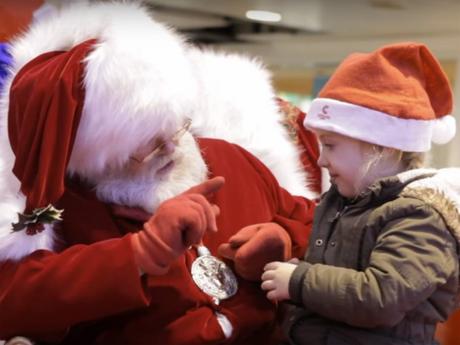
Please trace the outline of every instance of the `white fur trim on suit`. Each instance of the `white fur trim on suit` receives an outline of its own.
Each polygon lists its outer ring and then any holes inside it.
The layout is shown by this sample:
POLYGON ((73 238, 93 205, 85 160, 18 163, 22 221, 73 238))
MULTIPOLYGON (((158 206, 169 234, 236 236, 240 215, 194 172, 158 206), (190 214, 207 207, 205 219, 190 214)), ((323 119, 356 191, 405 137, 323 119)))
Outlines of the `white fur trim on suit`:
POLYGON ((27 62, 48 51, 67 50, 88 39, 98 39, 94 49, 87 57, 84 78, 86 94, 82 116, 69 166, 69 173, 77 173, 90 179, 97 178, 104 174, 105 169, 123 164, 131 153, 141 145, 147 142, 159 132, 172 133, 188 114, 196 98, 196 80, 185 52, 185 45, 181 38, 170 29, 154 21, 143 7, 135 3, 77 3, 31 25, 27 32, 12 43, 11 51, 13 58, 12 72, 5 85, 4 93, 0 100, 0 125, 1 167, 0 190, 8 189, 8 194, 3 194, 0 203, 0 258, 18 259, 37 249, 52 250, 53 232, 48 229, 35 236, 11 234, 11 223, 18 221, 16 212, 22 212, 25 201, 24 196, 19 193, 19 183, 11 172, 14 162, 14 157, 8 140, 7 123, 9 90, 14 77, 27 62))
POLYGON ((431 143, 433 131, 434 121, 426 120, 403 119, 378 111, 361 106, 327 98, 316 98, 311 104, 308 114, 304 122, 305 127, 315 129, 329 131, 364 141, 382 146, 394 148, 404 151, 415 152, 427 152, 431 147, 431 143))
POLYGON ((32 236, 27 235, 25 231, 20 231, 8 234, 0 233, 0 261, 9 260, 19 260, 27 254, 31 253, 37 250, 47 250, 52 251, 55 244, 56 236, 51 224, 44 224, 45 228, 43 231, 32 236))
POLYGON ((276 96, 272 87, 269 73, 260 62, 244 56, 191 48, 188 53, 193 62, 194 68, 200 83, 199 87, 200 93, 192 113, 192 131, 198 135, 223 139, 238 144, 250 152, 263 162, 272 172, 282 186, 293 194, 313 198, 318 196, 307 188, 307 178, 301 166, 298 149, 288 136, 287 129, 281 124, 282 116, 275 100, 276 96))

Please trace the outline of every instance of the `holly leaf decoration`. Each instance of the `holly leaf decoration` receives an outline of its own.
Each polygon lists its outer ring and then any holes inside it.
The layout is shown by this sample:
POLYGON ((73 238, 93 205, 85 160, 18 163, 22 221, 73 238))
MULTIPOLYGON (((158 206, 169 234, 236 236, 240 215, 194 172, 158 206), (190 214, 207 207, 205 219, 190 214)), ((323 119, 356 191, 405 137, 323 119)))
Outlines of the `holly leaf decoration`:
POLYGON ((40 224, 51 224, 58 221, 62 221, 62 217, 63 210, 56 209, 51 203, 47 206, 42 208, 37 208, 33 210, 31 214, 18 213, 18 223, 12 223, 12 231, 15 232, 20 231, 29 227, 30 226, 34 226, 40 224))

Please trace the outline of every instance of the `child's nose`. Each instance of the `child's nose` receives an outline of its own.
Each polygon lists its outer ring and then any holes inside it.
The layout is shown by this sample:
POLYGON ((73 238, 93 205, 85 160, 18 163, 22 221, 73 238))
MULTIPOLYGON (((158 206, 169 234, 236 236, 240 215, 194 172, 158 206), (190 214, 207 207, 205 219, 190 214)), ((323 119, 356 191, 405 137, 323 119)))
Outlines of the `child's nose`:
POLYGON ((318 165, 323 168, 326 168, 328 165, 326 158, 325 158, 323 153, 321 152, 320 151, 320 155, 317 161, 318 165))

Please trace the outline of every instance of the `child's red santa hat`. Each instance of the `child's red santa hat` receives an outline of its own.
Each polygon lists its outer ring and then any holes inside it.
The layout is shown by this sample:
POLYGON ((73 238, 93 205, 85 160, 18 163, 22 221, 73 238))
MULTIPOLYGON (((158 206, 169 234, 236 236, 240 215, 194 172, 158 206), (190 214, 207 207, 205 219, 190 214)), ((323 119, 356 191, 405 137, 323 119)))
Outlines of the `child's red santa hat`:
POLYGON ((36 23, 22 36, 12 43, 13 67, 1 98, 0 119, 0 230, 0 259, 17 259, 37 249, 53 250, 54 232, 49 217, 55 215, 50 209, 44 213, 18 219, 18 213, 31 215, 34 210, 57 204, 65 189, 64 177, 68 173, 75 173, 90 180, 104 173, 107 167, 120 166, 129 160, 129 156, 158 133, 174 132, 188 114, 196 96, 196 80, 186 55, 186 48, 181 38, 165 27, 152 20, 145 9, 136 4, 121 3, 115 4, 108 3, 91 4, 81 3, 66 9, 43 22, 36 23), (12 223, 16 223, 16 231, 12 231, 12 223))
POLYGON ((431 148, 431 142, 442 144, 446 143, 454 137, 456 129, 455 119, 450 114, 452 110, 452 93, 448 79, 437 60, 425 45, 411 42, 385 46, 373 52, 365 54, 358 53, 352 54, 341 63, 319 94, 318 98, 314 99, 304 123, 306 127, 333 132, 375 144, 411 152, 425 152, 431 148))

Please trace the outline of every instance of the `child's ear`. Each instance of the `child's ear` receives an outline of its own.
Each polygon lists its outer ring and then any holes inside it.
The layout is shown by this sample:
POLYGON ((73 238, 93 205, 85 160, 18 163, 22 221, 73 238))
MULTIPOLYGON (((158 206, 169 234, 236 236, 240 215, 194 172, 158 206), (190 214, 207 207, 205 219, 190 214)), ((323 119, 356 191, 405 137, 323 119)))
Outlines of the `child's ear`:
POLYGON ((390 174, 396 174, 404 170, 403 163, 403 152, 400 150, 392 148, 388 148, 386 147, 382 150, 381 154, 382 159, 386 162, 386 168, 388 168, 390 174))
POLYGON ((402 158, 402 151, 394 148, 390 148, 387 147, 383 148, 382 153, 384 156, 390 159, 394 159, 396 162, 400 162, 402 158))
POLYGON ((383 158, 383 152, 384 148, 381 146, 374 144, 362 141, 360 146, 361 146, 362 153, 363 153, 368 160, 369 165, 375 164, 383 158))

